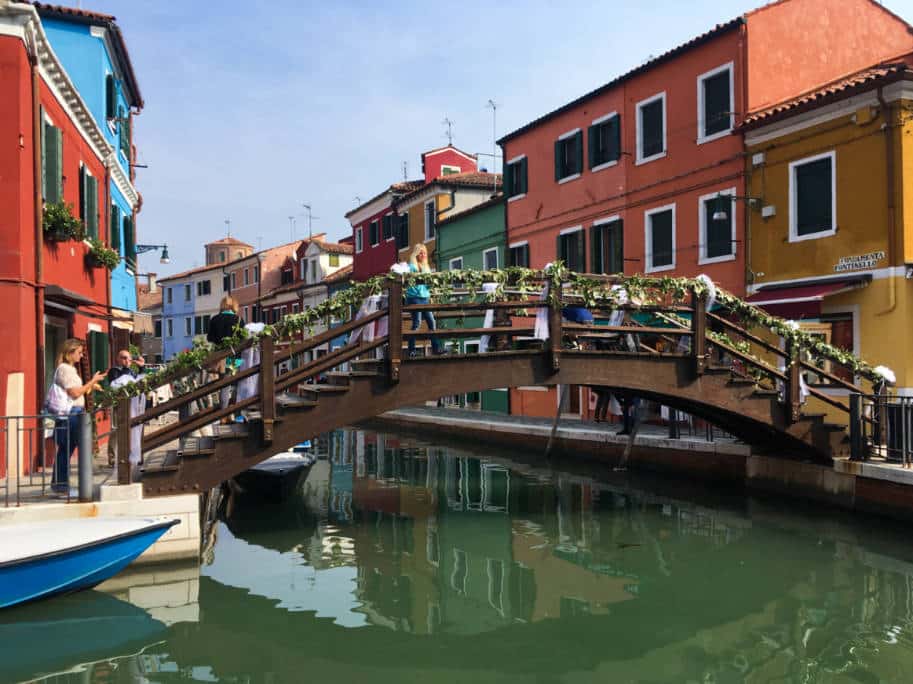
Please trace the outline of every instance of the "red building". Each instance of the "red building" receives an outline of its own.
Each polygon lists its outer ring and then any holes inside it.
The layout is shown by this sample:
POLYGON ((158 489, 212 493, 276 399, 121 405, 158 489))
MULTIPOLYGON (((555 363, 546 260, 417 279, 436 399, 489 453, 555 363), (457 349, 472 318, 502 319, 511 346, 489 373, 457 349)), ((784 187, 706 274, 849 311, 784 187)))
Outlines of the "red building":
POLYGON ((397 252, 410 244, 409 213, 398 214, 394 206, 395 202, 404 196, 414 192, 444 176, 478 171, 476 157, 450 145, 421 154, 423 179, 394 183, 386 189, 346 214, 353 231, 352 236, 354 251, 353 280, 362 281, 375 275, 386 272, 398 260, 397 252))
MULTIPOLYGON (((0 355, 0 415, 27 415, 39 412, 53 371, 58 345, 69 336, 87 340, 88 356, 82 374, 109 367, 110 273, 87 259, 89 248, 85 240, 57 239, 43 229, 43 208, 62 200, 90 231, 108 244, 109 209, 108 179, 105 161, 113 151, 47 41, 35 10, 27 4, 0 4, 0 137, 8 143, 0 147, 0 294, 7 324, 0 355)), ((0 474, 6 459, 0 456, 0 474)))
MULTIPOLYGON (((744 295, 748 273, 745 247, 753 225, 761 226, 761 208, 745 201, 720 199, 728 195, 745 198, 743 142, 737 128, 748 114, 792 98, 870 65, 909 52, 913 44, 912 27, 871 0, 781 0, 725 23, 512 132, 500 140, 504 156, 508 263, 538 268, 560 258, 573 270, 607 273, 617 272, 691 276, 705 273, 731 291, 744 295), (716 212, 721 201, 726 211, 716 212), (725 221, 713 217, 725 213, 725 221)), ((514 392, 511 405, 548 416, 555 412, 554 391, 521 397, 514 392)))

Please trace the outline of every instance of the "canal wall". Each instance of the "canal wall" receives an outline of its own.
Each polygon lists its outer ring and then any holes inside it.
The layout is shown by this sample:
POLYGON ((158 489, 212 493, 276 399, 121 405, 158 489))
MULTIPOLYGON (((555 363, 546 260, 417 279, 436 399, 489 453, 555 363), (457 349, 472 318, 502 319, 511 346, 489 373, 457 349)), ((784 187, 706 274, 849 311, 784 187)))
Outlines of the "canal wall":
POLYGON ((0 525, 90 517, 141 517, 159 519, 178 519, 179 523, 170 529, 133 563, 138 564, 200 558, 200 495, 192 494, 142 499, 142 484, 137 483, 130 485, 104 485, 99 488, 98 500, 88 503, 42 501, 29 503, 18 507, 0 508, 0 525))
MULTIPOLYGON (((668 438, 668 429, 646 425, 639 431, 626 466, 630 469, 720 484, 730 488, 788 497, 913 522, 913 471, 883 463, 858 463, 838 458, 829 466, 757 453, 748 445, 726 438, 710 441, 696 437, 668 438)), ((474 441, 519 450, 525 454, 544 454, 552 428, 552 420, 436 408, 414 407, 384 413, 372 422, 379 429, 405 429, 427 437, 430 429, 435 436, 474 441)), ((571 420, 560 420, 555 434, 552 459, 580 457, 613 466, 619 463, 628 443, 628 437, 616 434, 619 425, 594 424, 571 420)))

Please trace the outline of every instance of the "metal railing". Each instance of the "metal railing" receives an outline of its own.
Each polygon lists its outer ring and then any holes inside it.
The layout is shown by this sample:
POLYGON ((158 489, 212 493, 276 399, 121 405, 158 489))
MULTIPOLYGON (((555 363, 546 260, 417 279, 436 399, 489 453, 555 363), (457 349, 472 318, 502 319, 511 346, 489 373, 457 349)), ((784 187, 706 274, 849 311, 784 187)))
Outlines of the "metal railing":
POLYGON ((0 416, 0 505, 8 507, 45 499, 70 502, 72 500, 91 501, 93 493, 93 414, 85 411, 64 416, 46 414, 15 416, 0 416), (75 468, 71 462, 74 453, 79 457, 75 468), (76 496, 72 487, 74 474, 77 482, 76 496))
POLYGON ((874 458, 881 458, 890 463, 901 464, 904 468, 913 465, 913 397, 881 393, 872 394, 850 393, 850 432, 851 460, 864 461, 874 458))

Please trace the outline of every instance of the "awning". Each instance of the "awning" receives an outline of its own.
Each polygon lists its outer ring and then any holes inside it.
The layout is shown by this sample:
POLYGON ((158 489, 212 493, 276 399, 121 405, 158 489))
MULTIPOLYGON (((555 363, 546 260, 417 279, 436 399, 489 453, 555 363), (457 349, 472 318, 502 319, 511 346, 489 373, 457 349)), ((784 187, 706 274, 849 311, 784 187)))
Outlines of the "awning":
POLYGON ((825 298, 865 286, 871 279, 871 274, 865 276, 798 283, 788 287, 771 286, 763 287, 759 291, 748 297, 746 301, 765 310, 774 315, 787 319, 815 318, 820 316, 822 303, 825 298))

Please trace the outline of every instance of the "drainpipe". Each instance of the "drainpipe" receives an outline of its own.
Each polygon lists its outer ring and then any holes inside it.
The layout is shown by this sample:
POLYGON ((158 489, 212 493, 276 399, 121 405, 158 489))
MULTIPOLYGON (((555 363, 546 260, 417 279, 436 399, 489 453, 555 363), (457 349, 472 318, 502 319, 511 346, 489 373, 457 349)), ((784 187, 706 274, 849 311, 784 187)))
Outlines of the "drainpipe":
MULTIPOLYGON (((886 191, 888 238, 888 268, 893 268, 895 262, 896 244, 895 175, 894 150, 892 134, 892 111, 890 106, 884 98, 882 85, 877 90, 877 96, 884 120, 883 125, 885 148, 886 191)), ((877 313, 883 315, 893 312, 897 306, 896 283, 895 278, 889 276, 889 303, 887 308, 877 313)))
MULTIPOLYGON (((105 165, 105 181, 104 179, 105 190, 104 194, 105 200, 105 209, 103 213, 105 224, 109 233, 108 238, 108 246, 110 247, 112 237, 110 233, 111 227, 110 217, 111 207, 111 192, 110 188, 111 180, 111 172, 110 168, 111 160, 109 159, 105 165)), ((112 322, 109 323, 109 352, 114 349, 113 305, 112 300, 111 281, 112 271, 106 274, 106 297, 107 307, 112 316, 112 322)), ((103 234, 100 229, 99 234, 103 234)), ((116 349, 113 353, 117 353, 116 349)))
MULTIPOLYGON (((36 375, 39 384, 36 386, 43 388, 45 379, 45 348, 46 344, 44 324, 43 241, 43 203, 42 172, 40 154, 42 124, 40 110, 40 76, 37 52, 31 44, 29 59, 31 66, 32 122, 33 130, 32 142, 33 158, 34 212, 35 276, 34 280, 36 331, 36 375)), ((36 391, 36 413, 40 413, 43 405, 42 391, 36 391)))
MULTIPOLYGON (((744 22, 739 30, 738 51, 740 66, 737 72, 741 80, 739 95, 741 102, 737 108, 739 120, 736 125, 740 126, 747 114, 748 104, 748 52, 747 27, 744 22)), ((752 214, 750 201, 745 200, 743 209, 744 213, 743 227, 744 233, 745 294, 748 295, 748 287, 754 284, 754 272, 752 267, 751 238, 751 222, 752 214)), ((753 169, 746 151, 743 163, 743 183, 745 190, 744 194, 747 196, 753 194, 748 190, 751 186, 753 169), (747 164, 748 172, 744 171, 747 164)), ((747 149, 744 132, 742 132, 743 151, 747 149)))

